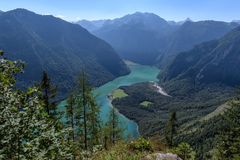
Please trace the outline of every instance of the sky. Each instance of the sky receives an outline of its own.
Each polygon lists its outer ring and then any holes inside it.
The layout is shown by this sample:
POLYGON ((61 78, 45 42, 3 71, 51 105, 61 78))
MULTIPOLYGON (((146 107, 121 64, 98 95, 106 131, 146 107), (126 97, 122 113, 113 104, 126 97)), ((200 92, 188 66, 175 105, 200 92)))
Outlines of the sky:
POLYGON ((5 11, 11 10, 17 8, 24 8, 35 12, 39 14, 48 15, 53 15, 60 18, 64 19, 68 21, 75 21, 83 19, 91 20, 106 19, 111 19, 121 17, 127 14, 131 14, 135 12, 149 12, 154 13, 167 20, 171 20, 180 21, 189 18, 195 21, 204 20, 216 20, 225 21, 240 20, 240 0, 0 0, 0 10, 5 11))

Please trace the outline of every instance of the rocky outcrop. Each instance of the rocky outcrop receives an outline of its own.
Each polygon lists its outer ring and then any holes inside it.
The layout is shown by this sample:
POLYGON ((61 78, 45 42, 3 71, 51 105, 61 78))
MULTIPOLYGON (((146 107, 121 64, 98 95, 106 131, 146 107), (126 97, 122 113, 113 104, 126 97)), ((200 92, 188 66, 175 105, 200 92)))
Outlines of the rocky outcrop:
POLYGON ((150 155, 149 155, 144 158, 143 160, 183 160, 175 154, 169 153, 155 153, 150 155))

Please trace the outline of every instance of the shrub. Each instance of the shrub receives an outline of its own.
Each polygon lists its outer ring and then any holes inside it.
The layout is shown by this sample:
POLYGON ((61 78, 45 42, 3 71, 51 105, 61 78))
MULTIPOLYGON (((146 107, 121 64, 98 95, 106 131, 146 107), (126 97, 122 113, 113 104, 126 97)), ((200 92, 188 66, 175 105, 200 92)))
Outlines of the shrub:
POLYGON ((196 153, 188 143, 183 142, 181 143, 176 147, 172 149, 171 148, 171 152, 176 154, 181 158, 184 160, 195 160, 196 153))
POLYGON ((136 140, 131 142, 129 145, 130 149, 134 150, 135 151, 152 151, 152 146, 150 141, 145 139, 141 137, 140 138, 136 140))

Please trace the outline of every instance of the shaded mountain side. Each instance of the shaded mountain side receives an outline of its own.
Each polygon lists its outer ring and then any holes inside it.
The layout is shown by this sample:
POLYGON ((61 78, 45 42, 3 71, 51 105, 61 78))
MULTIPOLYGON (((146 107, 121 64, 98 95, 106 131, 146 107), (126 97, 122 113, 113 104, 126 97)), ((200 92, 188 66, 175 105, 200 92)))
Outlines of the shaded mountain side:
POLYGON ((164 131, 171 112, 176 112, 179 129, 178 135, 175 140, 179 143, 185 141, 191 144, 198 152, 199 159, 203 159, 203 157, 208 156, 208 152, 213 148, 215 137, 219 134, 219 130, 224 131, 226 124, 219 116, 219 112, 224 112, 224 109, 218 107, 224 104, 235 96, 235 87, 240 85, 240 72, 239 68, 240 60, 240 26, 224 36, 223 38, 201 44, 189 51, 180 53, 173 62, 162 74, 160 84, 171 97, 161 95, 148 83, 144 83, 122 88, 128 96, 123 98, 114 100, 113 103, 119 110, 122 113, 131 119, 135 120, 139 125, 140 133, 146 136, 161 135, 164 140, 164 131), (141 105, 142 103, 147 101, 149 105, 145 106, 141 105))
POLYGON ((0 41, 0 48, 6 52, 8 57, 16 60, 20 59, 26 63, 25 73, 19 78, 21 87, 24 87, 36 81, 39 81, 43 70, 46 70, 49 74, 54 83, 58 85, 61 96, 65 95, 73 86, 77 76, 78 76, 80 71, 84 69, 88 73, 91 84, 96 86, 102 84, 119 76, 129 73, 129 69, 114 51, 111 46, 102 40, 92 35, 86 30, 78 25, 72 24, 52 16, 42 16, 23 9, 16 9, 16 10, 5 12, 0 15, 0 41))
MULTIPOLYGON (((108 20, 104 22, 101 27, 99 27, 95 30, 92 31, 92 33, 110 43, 120 56, 124 58, 138 63, 145 64, 153 64, 157 56, 162 53, 163 48, 167 45, 166 42, 166 37, 175 30, 176 30, 176 26, 171 25, 166 21, 160 17, 154 14, 150 13, 145 13, 135 12, 137 13, 127 15, 123 17, 112 20, 108 20)), ((92 27, 87 26, 82 23, 81 24, 91 31, 92 27)), ((91 23, 96 26, 96 20, 91 23)))
POLYGON ((135 62, 143 64, 154 64, 160 67, 160 68, 164 68, 171 63, 178 54, 178 53, 192 49, 196 45, 206 41, 214 40, 219 38, 239 25, 238 23, 234 22, 231 23, 215 21, 204 21, 194 22, 189 19, 178 23, 170 21, 172 22, 167 21, 156 15, 151 13, 142 13, 138 12, 133 14, 127 15, 123 17, 112 20, 86 21, 81 21, 77 23, 83 26, 90 31, 95 35, 103 39, 112 45, 119 55, 125 59, 128 59, 135 62))
POLYGON ((240 72, 239 68, 240 60, 240 26, 226 35, 222 38, 218 40, 204 43, 195 47, 195 48, 190 51, 181 53, 177 56, 171 65, 165 70, 163 75, 160 76, 162 81, 170 81, 176 79, 176 80, 187 79, 191 79, 195 85, 200 84, 205 84, 220 83, 231 86, 236 86, 240 85, 240 72))
POLYGON ((194 46, 207 41, 214 40, 220 38, 230 31, 238 26, 240 24, 234 23, 230 23, 214 21, 201 21, 197 22, 187 21, 185 23, 178 28, 176 32, 169 36, 169 39, 166 47, 164 51, 163 50, 163 54, 159 55, 157 62, 160 67, 165 67, 171 63, 174 59, 180 52, 187 51, 193 48, 194 46))

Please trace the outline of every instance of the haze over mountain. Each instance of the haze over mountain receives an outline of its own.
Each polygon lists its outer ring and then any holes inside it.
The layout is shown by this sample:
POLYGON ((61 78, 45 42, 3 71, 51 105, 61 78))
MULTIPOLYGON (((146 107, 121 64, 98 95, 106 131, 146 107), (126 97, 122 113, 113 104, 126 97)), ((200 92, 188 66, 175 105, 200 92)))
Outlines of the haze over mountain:
MULTIPOLYGON (((112 20, 105 21, 105 22, 101 27, 96 29, 97 30, 92 30, 92 33, 101 38, 105 40, 112 45, 117 52, 122 58, 145 64, 153 64, 157 56, 162 52, 162 48, 166 45, 166 39, 168 35, 175 30, 175 26, 170 25, 168 22, 156 15, 151 13, 145 13, 135 12, 137 13, 127 15, 123 17, 112 20)), ((87 28, 90 25, 86 26, 81 22, 79 23, 87 28)), ((92 23, 94 25, 96 21, 92 23)), ((93 28, 88 29, 90 30, 93 28)))
POLYGON ((235 86, 240 84, 240 72, 239 68, 240 60, 240 27, 238 27, 218 40, 203 43, 197 46, 190 51, 184 52, 178 55, 173 62, 168 68, 165 73, 164 80, 167 81, 174 79, 188 79, 192 80, 196 84, 208 84, 219 83, 230 86, 235 86))
POLYGON ((136 13, 112 20, 96 21, 81 21, 77 23, 81 25, 90 31, 95 35, 103 39, 112 45, 113 47, 122 58, 132 60, 132 61, 144 64, 156 64, 161 67, 165 66, 171 62, 178 53, 184 51, 188 50, 192 48, 196 45, 203 42, 219 38, 234 28, 239 25, 236 23, 232 23, 213 21, 204 21, 194 22, 189 19, 181 22, 168 22, 160 17, 154 14, 150 13, 142 13, 138 12, 136 13))
POLYGON ((239 25, 236 23, 231 23, 215 21, 201 21, 197 22, 187 21, 182 25, 171 35, 169 37, 168 43, 163 54, 159 55, 158 60, 158 65, 163 66, 167 66, 180 52, 189 50, 193 48, 194 46, 203 42, 212 40, 217 39, 221 37, 239 25))
POLYGON ((39 81, 42 75, 43 70, 47 71, 53 81, 58 87, 60 94, 66 94, 74 84, 76 77, 83 68, 88 74, 92 85, 99 85, 129 72, 128 68, 115 52, 111 46, 102 40, 92 35, 86 30, 78 25, 69 23, 53 16, 42 16, 26 10, 24 9, 17 9, 11 11, 5 12, 0 15, 0 48, 8 53, 5 55, 13 59, 19 59, 27 63, 26 64, 25 73, 20 78, 21 82, 21 86, 25 86, 31 84, 35 81, 39 81))

